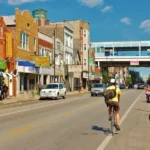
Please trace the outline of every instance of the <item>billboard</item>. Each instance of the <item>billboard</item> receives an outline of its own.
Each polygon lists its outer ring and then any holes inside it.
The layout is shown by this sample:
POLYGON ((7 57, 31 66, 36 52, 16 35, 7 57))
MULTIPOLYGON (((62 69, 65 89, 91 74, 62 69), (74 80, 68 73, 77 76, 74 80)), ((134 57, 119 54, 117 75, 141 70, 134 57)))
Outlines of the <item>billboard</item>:
POLYGON ((39 67, 46 67, 50 66, 50 57, 44 57, 40 56, 42 57, 36 57, 36 61, 34 62, 36 62, 36 66, 39 67))
POLYGON ((12 57, 12 34, 10 33, 6 33, 6 57, 12 57))

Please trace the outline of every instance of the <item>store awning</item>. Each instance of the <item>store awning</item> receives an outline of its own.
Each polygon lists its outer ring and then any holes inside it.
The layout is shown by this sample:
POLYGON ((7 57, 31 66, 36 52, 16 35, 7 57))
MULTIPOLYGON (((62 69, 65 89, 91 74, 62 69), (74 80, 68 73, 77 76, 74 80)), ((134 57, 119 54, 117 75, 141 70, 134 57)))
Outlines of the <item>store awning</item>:
POLYGON ((5 73, 1 72, 0 73, 0 77, 5 77, 3 78, 7 77, 5 73))
POLYGON ((23 66, 26 67, 24 66, 29 67, 40 68, 36 66, 35 65, 35 64, 29 61, 21 60, 18 61, 18 66, 23 66))
POLYGON ((16 75, 9 73, 0 72, 0 77, 5 77, 3 78, 10 77, 16 77, 16 75))

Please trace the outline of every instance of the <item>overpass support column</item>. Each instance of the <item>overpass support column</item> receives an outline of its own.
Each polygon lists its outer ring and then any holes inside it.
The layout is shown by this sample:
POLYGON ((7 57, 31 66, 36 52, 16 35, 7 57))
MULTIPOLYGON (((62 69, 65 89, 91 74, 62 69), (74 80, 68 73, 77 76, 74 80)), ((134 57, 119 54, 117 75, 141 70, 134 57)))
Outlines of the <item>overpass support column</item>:
POLYGON ((100 68, 100 61, 98 61, 98 68, 100 68))

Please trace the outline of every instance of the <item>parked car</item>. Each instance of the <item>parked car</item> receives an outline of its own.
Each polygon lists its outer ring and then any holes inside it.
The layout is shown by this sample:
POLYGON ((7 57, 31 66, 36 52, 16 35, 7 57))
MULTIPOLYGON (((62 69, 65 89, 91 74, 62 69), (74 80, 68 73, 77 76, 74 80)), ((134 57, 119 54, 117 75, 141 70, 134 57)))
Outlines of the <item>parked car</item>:
POLYGON ((51 83, 44 86, 44 87, 40 92, 40 99, 47 98, 52 98, 59 99, 59 97, 61 97, 65 99, 66 97, 66 87, 65 89, 64 84, 60 83, 51 83))
POLYGON ((119 88, 121 89, 125 89, 126 87, 126 85, 124 84, 119 84, 119 88))
POLYGON ((134 89, 137 89, 138 85, 139 84, 134 84, 134 89))
POLYGON ((137 89, 144 89, 144 87, 145 87, 143 83, 138 83, 137 85, 137 89))
POLYGON ((134 88, 134 86, 131 82, 129 85, 128 83, 128 89, 133 88, 134 88))
POLYGON ((103 95, 102 96, 104 95, 104 90, 105 92, 106 85, 101 83, 96 83, 92 85, 91 92, 91 96, 103 95))

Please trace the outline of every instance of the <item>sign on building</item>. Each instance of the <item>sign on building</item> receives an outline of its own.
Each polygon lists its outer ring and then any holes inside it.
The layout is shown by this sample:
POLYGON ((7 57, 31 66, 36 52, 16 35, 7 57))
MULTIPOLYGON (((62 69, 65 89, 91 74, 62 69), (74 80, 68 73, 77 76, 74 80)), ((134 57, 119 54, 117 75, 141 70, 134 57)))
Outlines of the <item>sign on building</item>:
POLYGON ((82 72, 82 65, 69 65, 68 68, 68 72, 82 72))
POLYGON ((36 57, 36 66, 39 67, 46 67, 50 66, 50 58, 48 57, 36 57))
POLYGON ((12 57, 12 34, 10 33, 6 33, 6 57, 12 57))
POLYGON ((137 60, 134 61, 130 61, 130 65, 133 66, 138 66, 139 65, 139 61, 135 61, 137 60))

